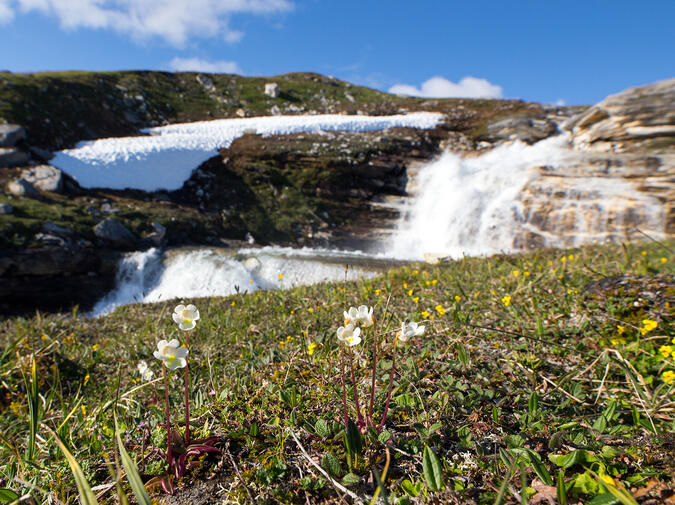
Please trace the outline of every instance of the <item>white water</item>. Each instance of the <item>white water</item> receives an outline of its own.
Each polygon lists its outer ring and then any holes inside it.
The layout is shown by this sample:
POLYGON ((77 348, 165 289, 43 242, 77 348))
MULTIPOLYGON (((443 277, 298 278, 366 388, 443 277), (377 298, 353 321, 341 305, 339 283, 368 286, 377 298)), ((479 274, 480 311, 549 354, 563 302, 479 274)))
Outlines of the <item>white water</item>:
POLYGON ((425 253, 443 256, 460 257, 464 255, 482 255, 513 250, 514 224, 523 209, 517 198, 524 186, 536 176, 536 166, 561 163, 569 154, 566 137, 560 136, 547 139, 531 146, 520 142, 500 146, 478 157, 466 158, 447 152, 437 160, 422 168, 417 177, 416 186, 420 189, 405 209, 389 249, 395 258, 423 259, 425 253))
POLYGON ((75 148, 59 151, 51 162, 76 179, 81 186, 86 188, 137 189, 148 191, 179 189, 197 166, 216 154, 216 149, 229 147, 233 140, 249 131, 258 133, 279 135, 303 132, 342 131, 371 131, 397 127, 434 128, 442 118, 440 113, 422 113, 387 116, 330 115, 280 116, 217 120, 177 124, 147 129, 148 136, 119 137, 80 142, 75 148))
MULTIPOLYGON (((185 250, 176 250, 165 253, 157 249, 127 254, 119 265, 115 289, 96 304, 89 315, 96 317, 109 313, 118 306, 133 303, 146 303, 178 298, 187 299, 216 296, 225 296, 240 292, 250 292, 260 289, 278 289, 344 279, 346 264, 373 261, 377 259, 358 252, 344 252, 321 249, 298 249, 274 247, 267 247, 260 249, 241 249, 235 255, 223 250, 204 248, 185 250)), ((372 268, 365 266, 350 267, 348 279, 372 277, 384 264, 372 268)))

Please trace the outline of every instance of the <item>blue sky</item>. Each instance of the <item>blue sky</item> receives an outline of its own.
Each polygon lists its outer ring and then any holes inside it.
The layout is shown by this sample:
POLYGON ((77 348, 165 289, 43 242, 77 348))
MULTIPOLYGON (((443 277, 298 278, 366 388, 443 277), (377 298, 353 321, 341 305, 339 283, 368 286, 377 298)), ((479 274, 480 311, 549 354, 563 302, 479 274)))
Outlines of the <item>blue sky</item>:
POLYGON ((643 2, 584 0, 479 1, 432 0, 149 0, 0 0, 0 68, 16 72, 55 70, 103 70, 134 69, 220 71, 252 75, 272 75, 296 71, 314 71, 378 89, 437 96, 465 95, 516 98, 548 103, 591 104, 625 88, 675 76, 675 0, 654 0, 643 2))

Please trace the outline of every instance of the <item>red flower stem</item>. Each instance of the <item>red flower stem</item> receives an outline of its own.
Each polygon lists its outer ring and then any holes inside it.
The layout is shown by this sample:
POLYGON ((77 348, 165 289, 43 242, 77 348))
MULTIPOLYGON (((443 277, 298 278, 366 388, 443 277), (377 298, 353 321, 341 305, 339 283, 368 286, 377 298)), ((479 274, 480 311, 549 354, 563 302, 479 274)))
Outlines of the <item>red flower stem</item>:
POLYGON ((344 368, 345 370, 344 355, 344 349, 341 349, 341 378, 343 393, 343 406, 344 418, 345 430, 347 427, 348 421, 347 402, 347 398, 345 377, 344 368))
MULTIPOLYGON (((185 445, 186 447, 190 445, 190 430, 189 419, 190 415, 189 404, 189 376, 187 360, 184 372, 184 392, 185 400, 184 398, 185 406, 185 445)), ((185 332, 186 342, 186 347, 189 352, 189 331, 185 332)))
POLYGON ((394 350, 392 360, 392 366, 390 374, 388 389, 387 397, 383 413, 380 424, 377 428, 378 434, 382 429, 386 420, 392 392, 393 380, 395 373, 396 355, 398 338, 395 338, 394 345, 394 350))
POLYGON ((357 421, 360 426, 363 426, 364 424, 360 409, 360 405, 357 388, 355 377, 355 373, 353 361, 352 356, 352 352, 350 347, 347 347, 348 351, 349 360, 351 368, 351 372, 353 387, 354 396, 356 407, 357 421))
POLYGON ((168 379, 166 371, 166 367, 162 365, 164 381, 165 389, 165 406, 166 420, 167 438, 168 444, 167 457, 167 461, 170 471, 172 464, 172 445, 171 441, 172 437, 170 419, 169 402, 168 383, 168 379))
POLYGON ((377 348, 378 344, 377 337, 377 324, 375 320, 373 327, 374 328, 373 349, 373 363, 372 378, 370 396, 370 402, 367 420, 372 427, 372 423, 373 425, 372 418, 374 405, 375 391, 376 374, 377 358, 377 348))

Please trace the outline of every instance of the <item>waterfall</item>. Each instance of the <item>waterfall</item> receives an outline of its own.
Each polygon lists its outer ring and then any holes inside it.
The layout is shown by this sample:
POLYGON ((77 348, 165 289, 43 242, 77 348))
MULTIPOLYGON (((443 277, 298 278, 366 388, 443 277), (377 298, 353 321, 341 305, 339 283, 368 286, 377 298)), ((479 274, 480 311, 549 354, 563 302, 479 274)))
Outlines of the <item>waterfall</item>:
POLYGON ((387 249, 394 257, 412 259, 428 257, 460 257, 464 255, 484 255, 545 247, 568 247, 594 242, 626 240, 636 226, 656 238, 664 238, 665 217, 662 203, 655 196, 640 192, 630 176, 618 169, 611 173, 597 168, 606 160, 570 150, 568 135, 558 135, 529 146, 519 141, 499 146, 480 156, 464 157, 448 152, 422 168, 408 186, 416 189, 402 209, 402 215, 387 249))

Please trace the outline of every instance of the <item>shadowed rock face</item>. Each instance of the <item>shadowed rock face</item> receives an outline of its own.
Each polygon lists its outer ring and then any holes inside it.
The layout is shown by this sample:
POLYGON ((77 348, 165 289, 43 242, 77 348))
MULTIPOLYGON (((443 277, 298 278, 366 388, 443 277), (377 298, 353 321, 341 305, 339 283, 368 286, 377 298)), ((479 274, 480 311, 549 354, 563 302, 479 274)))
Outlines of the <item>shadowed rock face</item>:
POLYGON ((626 151, 672 149, 675 145, 675 78, 642 86, 631 88, 609 97, 567 122, 563 127, 572 133, 574 145, 577 149, 621 152, 626 151))

